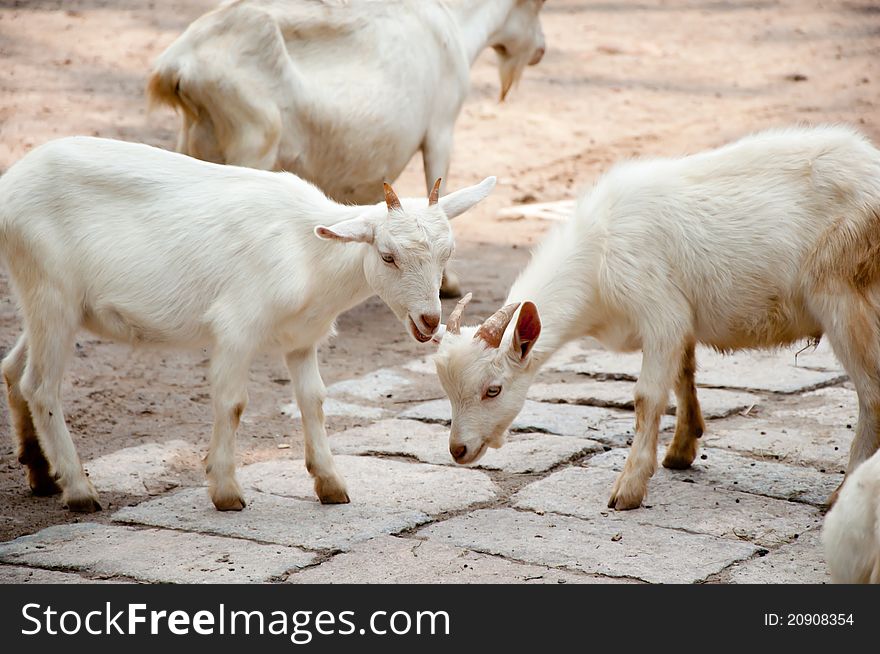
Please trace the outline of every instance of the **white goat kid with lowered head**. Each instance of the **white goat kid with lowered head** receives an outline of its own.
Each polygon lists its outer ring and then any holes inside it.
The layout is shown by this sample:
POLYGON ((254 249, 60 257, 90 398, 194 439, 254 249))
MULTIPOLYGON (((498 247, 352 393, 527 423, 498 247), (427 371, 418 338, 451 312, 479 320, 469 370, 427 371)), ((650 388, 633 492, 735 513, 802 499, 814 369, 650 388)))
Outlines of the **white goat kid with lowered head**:
POLYGON ((880 434, 880 152, 858 133, 841 126, 765 131, 716 150, 683 158, 631 162, 614 167, 579 203, 572 218, 546 239, 510 290, 506 306, 478 328, 460 328, 458 313, 450 321, 435 358, 438 374, 453 407, 449 450, 458 463, 474 462, 489 446, 501 446, 507 428, 521 409, 534 376, 551 355, 569 340, 592 335, 613 351, 643 350, 642 370, 635 388, 636 432, 629 457, 612 490, 609 506, 629 510, 640 506, 655 468, 659 422, 672 387, 677 397, 677 426, 663 463, 668 468, 686 468, 693 462, 704 426, 695 390, 695 344, 703 343, 723 351, 778 346, 826 335, 859 393, 860 416, 847 470, 851 471, 878 449, 880 434))
POLYGON ((833 583, 865 583, 880 584, 880 450, 849 475, 841 489, 836 502, 826 517, 822 533, 826 561, 833 583))
POLYGON ((0 178, 0 254, 7 264, 25 321, 25 332, 2 363, 20 461, 27 465, 31 488, 39 495, 61 491, 66 505, 77 512, 100 509, 96 492, 85 475, 64 420, 60 393, 63 373, 78 328, 84 327, 103 337, 138 345, 210 347, 214 426, 206 464, 210 496, 218 510, 239 510, 246 504, 234 472, 234 436, 247 401, 246 383, 250 364, 257 351, 283 352, 302 416, 306 465, 314 478, 317 497, 324 503, 348 502, 346 485, 334 466, 325 431, 322 407, 324 388, 317 365, 316 346, 331 333, 337 315, 377 293, 419 342, 428 341, 440 322, 439 287, 442 269, 454 249, 449 221, 483 199, 494 186, 494 178, 439 199, 436 187, 429 200, 401 200, 387 186, 385 202, 372 206, 346 206, 335 203, 309 183, 292 175, 208 163, 148 146, 101 139, 74 137, 51 142, 31 152, 0 178))

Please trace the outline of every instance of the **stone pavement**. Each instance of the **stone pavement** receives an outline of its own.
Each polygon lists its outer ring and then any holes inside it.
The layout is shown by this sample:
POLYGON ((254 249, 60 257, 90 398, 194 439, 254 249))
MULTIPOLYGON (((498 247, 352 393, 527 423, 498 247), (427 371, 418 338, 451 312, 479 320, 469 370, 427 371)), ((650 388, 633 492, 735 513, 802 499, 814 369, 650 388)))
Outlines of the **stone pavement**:
MULTIPOLYGON (((238 472, 249 506, 241 513, 216 513, 203 487, 188 486, 177 478, 181 461, 195 461, 205 445, 178 439, 126 448, 85 463, 99 491, 134 495, 136 502, 96 521, 70 522, 0 544, 0 582, 260 582, 327 583, 353 582, 506 583, 821 583, 829 581, 818 540, 825 500, 841 481, 857 415, 857 397, 827 346, 802 352, 742 353, 725 357, 710 351, 698 351, 700 395, 708 425, 696 463, 688 471, 657 470, 643 508, 619 514, 605 507, 611 484, 624 462, 633 429, 632 388, 641 356, 611 354, 576 342, 559 353, 541 374, 505 448, 490 451, 475 467, 454 467, 447 450, 449 409, 427 358, 331 385, 326 406, 336 464, 347 480, 352 504, 326 507, 317 502, 302 461, 284 456, 243 466, 238 472), (361 426, 333 431, 334 416, 356 417, 361 426)), ((302 438, 296 405, 277 407, 291 417, 293 438, 302 438)), ((663 423, 665 442, 674 423, 672 403, 663 423)))

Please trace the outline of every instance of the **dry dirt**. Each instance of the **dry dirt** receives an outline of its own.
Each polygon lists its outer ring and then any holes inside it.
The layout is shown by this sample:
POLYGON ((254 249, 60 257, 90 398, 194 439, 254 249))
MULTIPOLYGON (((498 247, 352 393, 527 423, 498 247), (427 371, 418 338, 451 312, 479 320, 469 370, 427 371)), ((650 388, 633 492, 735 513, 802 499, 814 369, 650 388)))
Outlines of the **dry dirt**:
MULTIPOLYGON (((497 104, 498 82, 491 52, 484 53, 473 69, 471 94, 458 122, 450 185, 453 189, 493 173, 501 181, 490 200, 454 224, 458 245, 457 269, 467 290, 475 291, 470 316, 483 316, 497 306, 547 224, 539 221, 501 221, 496 211, 511 204, 571 198, 618 159, 636 156, 678 155, 717 145, 756 129, 797 123, 848 122, 880 143, 880 5, 868 1, 754 0, 638 0, 602 1, 549 0, 542 15, 549 50, 541 65, 529 69, 506 103, 497 104)), ((195 18, 216 4, 215 0, 39 1, 0 0, 0 173, 42 142, 64 135, 89 134, 173 147, 177 119, 169 111, 146 115, 143 88, 150 62, 195 18)), ((210 404, 205 376, 207 353, 137 351, 82 334, 64 386, 66 412, 80 454, 85 460, 135 444, 183 437, 204 449, 210 429, 210 404)), ((327 383, 426 354, 375 298, 340 318, 338 338, 321 349, 322 372, 327 383)), ((293 457, 301 453, 301 434, 276 408, 291 392, 281 363, 263 357, 252 369, 248 415, 238 438, 242 462, 278 456, 277 443, 287 437, 293 457)), ((0 402, 0 541, 75 518, 60 509, 57 498, 31 498, 9 434, 4 403, 0 402)), ((4 274, 0 271, 0 355, 12 345, 22 327, 4 274)), ((420 160, 415 159, 397 185, 399 193, 423 194, 420 160)), ((200 480, 202 471, 195 457, 180 474, 200 480)), ((127 504, 131 497, 103 496, 105 510, 127 504)), ((330 419, 331 431, 359 421, 330 419)))

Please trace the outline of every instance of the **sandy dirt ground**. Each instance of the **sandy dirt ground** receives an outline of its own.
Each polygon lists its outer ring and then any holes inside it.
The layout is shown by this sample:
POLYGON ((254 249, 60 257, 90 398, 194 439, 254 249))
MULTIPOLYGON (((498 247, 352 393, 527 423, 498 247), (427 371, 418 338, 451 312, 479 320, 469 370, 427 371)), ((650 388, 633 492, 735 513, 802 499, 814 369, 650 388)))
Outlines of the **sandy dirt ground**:
MULTIPOLYGON (((498 82, 492 52, 484 53, 473 68, 471 93, 457 125, 450 186, 454 188, 497 174, 499 187, 477 210, 454 223, 459 252, 455 265, 465 288, 475 293, 470 316, 485 316, 503 300, 506 290, 548 224, 537 220, 504 221, 497 211, 513 204, 570 198, 590 184, 615 161, 628 157, 684 154, 720 144, 757 129, 799 123, 848 122, 880 143, 880 5, 869 1, 755 0, 636 0, 602 1, 549 0, 542 15, 549 50, 541 65, 529 69, 506 103, 497 104, 498 82)), ((138 141, 172 149, 178 121, 171 112, 146 113, 143 86, 152 61, 194 19, 217 3, 212 0, 46 1, 0 0, 0 173, 42 142, 65 135, 84 134, 138 141)), ((83 333, 64 384, 67 417, 82 459, 89 459, 135 444, 183 438, 204 451, 210 431, 210 402, 206 376, 207 353, 140 351, 106 342, 83 333)), ((406 335, 387 308, 374 298, 340 318, 338 338, 321 349, 322 371, 327 384, 426 354, 421 346, 406 335)), ((248 415, 239 435, 240 461, 249 462, 279 456, 278 442, 291 442, 285 456, 300 456, 302 444, 299 428, 277 410, 292 391, 282 363, 265 357, 252 369, 248 415)), ((0 403, 0 541, 53 524, 78 520, 61 509, 57 498, 31 498, 8 431, 5 403, 0 403)), ((11 348, 22 326, 4 272, 0 272, 0 354, 11 348)), ((397 183, 398 193, 422 195, 421 161, 417 157, 397 183)), ((200 482, 203 471, 196 456, 180 464, 181 479, 200 482)), ((103 496, 105 510, 127 505, 131 497, 103 496)), ((357 418, 329 419, 330 431, 358 423, 357 418)))

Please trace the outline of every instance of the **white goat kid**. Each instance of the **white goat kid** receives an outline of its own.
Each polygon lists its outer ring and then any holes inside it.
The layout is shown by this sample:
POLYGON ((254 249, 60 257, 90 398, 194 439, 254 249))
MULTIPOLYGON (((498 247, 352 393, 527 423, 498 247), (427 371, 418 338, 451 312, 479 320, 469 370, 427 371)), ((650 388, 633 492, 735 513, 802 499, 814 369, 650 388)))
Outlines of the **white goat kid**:
POLYGON ((373 206, 343 206, 332 201, 312 185, 292 175, 207 163, 152 147, 109 140, 75 137, 51 142, 31 152, 0 178, 0 253, 6 260, 24 317, 25 332, 2 363, 20 459, 27 466, 31 489, 40 494, 62 491, 65 504, 73 511, 99 510, 96 492, 84 473, 63 417, 60 391, 63 372, 79 326, 101 336, 138 345, 211 347, 210 375, 215 423, 206 463, 210 496, 218 510, 239 510, 246 504, 234 472, 234 435, 247 400, 247 371, 257 351, 283 351, 302 416, 306 465, 314 478, 317 497, 324 503, 348 502, 345 484, 335 468, 326 437, 322 407, 324 388, 317 365, 316 345, 331 333, 337 315, 377 293, 419 342, 428 341, 440 322, 439 288, 441 272, 454 247, 448 220, 467 210, 491 192, 494 178, 439 199, 400 201, 388 186, 386 203, 373 206))
POLYGON ((152 103, 165 103, 183 112, 177 150, 195 157, 221 163, 290 171, 313 183, 338 202, 376 203, 383 180, 395 180, 416 152, 422 150, 426 186, 429 190, 435 179, 447 177, 452 147, 454 124, 469 89, 469 67, 485 48, 494 47, 499 57, 503 98, 528 63, 537 64, 545 50, 539 15, 543 0, 354 0, 347 2, 284 0, 236 0, 200 17, 158 58, 147 88, 152 103))
POLYGON ((879 448, 880 429, 880 152, 858 134, 840 126, 762 132, 721 148, 686 158, 632 162, 614 167, 577 206, 574 217, 546 239, 510 290, 507 306, 478 328, 460 328, 458 312, 451 319, 436 355, 437 372, 453 408, 449 450, 458 463, 474 462, 488 446, 499 447, 510 424, 522 407, 533 378, 552 353, 572 339, 593 335, 612 351, 643 350, 642 368, 635 390, 636 431, 630 455, 612 490, 609 506, 626 510, 640 506, 655 468, 659 422, 672 387, 677 395, 677 426, 662 465, 684 469, 693 462, 704 426, 694 387, 695 345, 700 342, 721 350, 774 347, 826 335, 858 391, 861 412, 848 466, 850 472, 879 448))
POLYGON ((822 533, 827 565, 834 583, 865 583, 880 584, 880 452, 877 452, 850 474, 842 487, 836 502, 826 517, 822 533))

